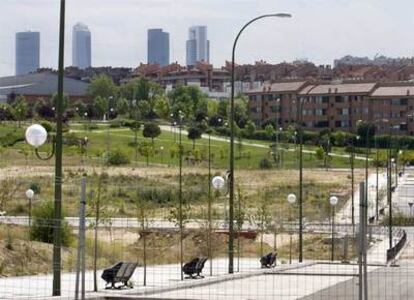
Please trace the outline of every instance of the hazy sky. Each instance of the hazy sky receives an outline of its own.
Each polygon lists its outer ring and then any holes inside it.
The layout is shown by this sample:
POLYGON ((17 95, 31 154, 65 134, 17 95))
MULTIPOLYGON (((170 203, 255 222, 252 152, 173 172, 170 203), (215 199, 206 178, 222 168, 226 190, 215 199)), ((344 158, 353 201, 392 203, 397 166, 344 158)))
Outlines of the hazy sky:
MULTIPOLYGON (((250 63, 260 59, 270 62, 292 61, 297 58, 307 58, 316 63, 332 63, 333 59, 348 54, 371 57, 378 53, 390 56, 414 56, 413 19, 414 1, 410 0, 213 0, 66 0, 66 64, 71 65, 71 44, 72 26, 79 21, 88 25, 92 33, 92 66, 102 66, 106 65, 135 67, 141 62, 146 62, 146 36, 148 28, 162 28, 170 33, 171 60, 185 64, 185 44, 189 25, 207 25, 211 48, 211 62, 218 67, 230 58, 233 39, 238 30, 246 21, 260 14, 272 12, 288 12, 293 15, 293 19, 270 19, 261 21, 248 29, 241 38, 237 53, 237 63, 250 63)), ((59 0, 0 0, 0 76, 14 74, 15 32, 29 30, 41 32, 41 67, 57 67, 59 0)))

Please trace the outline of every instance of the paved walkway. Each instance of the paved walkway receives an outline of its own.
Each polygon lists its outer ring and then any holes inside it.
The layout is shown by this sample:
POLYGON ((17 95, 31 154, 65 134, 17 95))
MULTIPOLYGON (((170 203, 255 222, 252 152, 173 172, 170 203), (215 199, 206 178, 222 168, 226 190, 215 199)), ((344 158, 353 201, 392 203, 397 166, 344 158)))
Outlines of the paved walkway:
MULTIPOLYGON (((376 173, 371 173, 368 177, 368 218, 372 217, 376 215, 376 173)), ((352 224, 352 197, 350 197, 346 204, 343 207, 336 215, 336 223, 343 223, 352 224)), ((359 223, 360 198, 359 195, 359 185, 356 181, 354 192, 354 212, 355 224, 359 223)), ((378 183, 379 191, 386 189, 387 185, 387 179, 385 173, 380 173, 378 177, 378 183)), ((382 199, 380 202, 379 209, 383 208, 386 204, 386 199, 382 199)))

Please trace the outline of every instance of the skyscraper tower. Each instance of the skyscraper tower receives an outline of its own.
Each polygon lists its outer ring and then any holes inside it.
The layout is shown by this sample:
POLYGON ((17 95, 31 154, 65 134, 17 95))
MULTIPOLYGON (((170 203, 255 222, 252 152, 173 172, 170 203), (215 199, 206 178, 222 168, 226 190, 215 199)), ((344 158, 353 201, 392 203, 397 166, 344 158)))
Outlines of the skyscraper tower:
POLYGON ((72 40, 73 38, 72 47, 72 65, 81 69, 85 69, 91 66, 91 34, 87 26, 81 23, 77 23, 73 28, 73 33, 72 40))
POLYGON ((147 52, 147 62, 150 64, 158 64, 162 66, 169 65, 170 61, 169 37, 169 33, 165 32, 161 29, 148 29, 147 52))
POLYGON ((20 32, 16 33, 15 50, 15 71, 16 75, 22 75, 34 72, 39 68, 40 64, 40 32, 35 32, 28 31, 26 32, 20 32))
POLYGON ((194 26, 189 28, 189 39, 186 43, 186 65, 194 65, 198 62, 205 62, 209 63, 210 57, 210 43, 207 37, 207 26, 194 26))

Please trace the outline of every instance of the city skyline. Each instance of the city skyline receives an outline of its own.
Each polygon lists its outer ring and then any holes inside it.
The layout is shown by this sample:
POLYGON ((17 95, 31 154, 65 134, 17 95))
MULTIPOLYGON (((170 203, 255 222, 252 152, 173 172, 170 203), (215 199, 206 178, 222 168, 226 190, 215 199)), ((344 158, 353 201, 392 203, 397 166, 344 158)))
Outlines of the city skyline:
MULTIPOLYGON (((251 63, 262 59, 271 63, 294 60, 298 58, 307 58, 317 64, 332 64, 334 59, 348 54, 352 55, 373 57, 379 53, 390 57, 412 56, 414 52, 414 41, 408 38, 405 29, 411 27, 410 8, 414 8, 414 4, 406 0, 399 1, 400 5, 393 5, 385 1, 335 1, 319 0, 311 3, 301 0, 290 1, 242 0, 231 0, 224 3, 214 0, 208 2, 196 0, 192 1, 144 0, 138 2, 127 0, 120 1, 116 5, 107 0, 91 0, 87 2, 76 0, 71 0, 67 6, 65 62, 68 67, 71 63, 70 27, 78 21, 86 20, 94 36, 92 47, 94 66, 119 66, 134 67, 146 61, 147 47, 147 28, 161 28, 170 33, 172 39, 170 45, 170 61, 185 64, 187 32, 188 27, 198 24, 203 24, 209 27, 209 38, 214 46, 211 50, 211 64, 223 66, 226 60, 230 60, 232 43, 238 31, 249 19, 262 13, 277 12, 288 12, 293 14, 293 18, 288 20, 263 20, 245 32, 239 43, 236 58, 237 63, 251 63), (99 3, 99 11, 90 13, 99 3), (180 11, 180 16, 171 14, 171 11, 180 11), (102 15, 111 15, 111 18, 103 18, 102 15), (351 15, 354 22, 348 22, 351 15), (401 10, 404 5, 407 9, 401 10)), ((17 6, 14 1, 5 0, 0 11, 0 40, 0 76, 14 74, 14 33, 29 28, 34 31, 42 31, 41 67, 57 67, 58 22, 59 6, 54 0, 39 0, 35 7, 29 0, 21 0, 17 6), (21 14, 20 11, 31 11, 27 14, 21 14)))

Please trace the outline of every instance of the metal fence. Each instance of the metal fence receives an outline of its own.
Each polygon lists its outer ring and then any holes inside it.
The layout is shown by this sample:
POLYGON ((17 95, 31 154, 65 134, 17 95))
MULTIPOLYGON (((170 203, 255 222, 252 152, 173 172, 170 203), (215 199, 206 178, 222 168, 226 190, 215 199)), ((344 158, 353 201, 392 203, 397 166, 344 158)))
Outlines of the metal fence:
MULTIPOLYGON (((236 228, 234 254, 234 274, 228 274, 228 227, 225 219, 226 213, 217 212, 209 223, 205 211, 191 211, 196 208, 187 207, 185 222, 181 231, 172 207, 136 205, 127 212, 120 202, 116 211, 107 201, 115 201, 113 196, 114 189, 107 189, 108 199, 99 203, 97 186, 89 179, 81 179, 76 176, 64 182, 65 206, 66 214, 73 215, 59 221, 63 229, 61 252, 62 256, 61 299, 76 299, 75 292, 79 291, 78 298, 84 298, 99 299, 124 297, 168 299, 359 299, 360 285, 371 299, 410 299, 400 293, 411 289, 408 280, 414 271, 409 262, 414 255, 410 242, 414 232, 408 229, 393 228, 393 249, 388 249, 389 235, 387 224, 373 224, 362 226, 343 223, 333 224, 329 222, 306 222, 304 228, 304 263, 298 263, 298 228, 296 220, 282 220, 276 223, 273 217, 266 224, 257 219, 247 222, 236 228), (104 270, 120 262, 129 262, 138 265, 125 288, 117 289, 105 289, 106 283, 101 277, 104 270), (197 257, 206 257, 207 261, 199 276, 194 279, 183 273, 181 266, 197 257), (277 253, 276 265, 269 268, 262 268, 259 258, 271 252, 277 253), (387 261, 399 253, 398 268, 387 267, 387 261), (361 277, 364 273, 364 262, 367 277, 361 277), (396 280, 402 283, 396 288, 396 280), (388 289, 384 290, 384 285, 390 285, 388 289)), ((0 241, 3 248, 0 258, 0 299, 42 299, 51 296, 53 263, 52 258, 53 231, 57 223, 50 214, 53 208, 40 194, 31 200, 32 212, 28 211, 27 199, 16 200, 16 203, 7 203, 3 208, 6 214, 0 217, 0 241)), ((24 196, 24 188, 32 183, 28 181, 18 185, 23 191, 17 199, 24 196)), ((120 195, 131 186, 118 186, 115 192, 120 195)))

